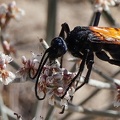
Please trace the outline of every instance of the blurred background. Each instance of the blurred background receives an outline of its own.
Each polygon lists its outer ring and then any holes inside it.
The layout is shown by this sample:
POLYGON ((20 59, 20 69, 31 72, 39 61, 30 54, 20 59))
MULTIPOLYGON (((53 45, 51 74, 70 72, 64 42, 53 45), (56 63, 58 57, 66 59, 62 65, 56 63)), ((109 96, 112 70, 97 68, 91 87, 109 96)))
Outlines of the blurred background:
MULTIPOLYGON (((94 13, 94 4, 92 4, 90 0, 16 0, 17 6, 21 8, 25 11, 25 16, 20 19, 19 21, 11 20, 7 30, 14 44, 17 51, 17 56, 15 57, 11 55, 18 64, 21 65, 21 56, 24 55, 28 58, 32 57, 31 56, 31 50, 35 53, 42 53, 40 46, 39 38, 42 38, 46 40, 49 45, 50 41, 56 36, 58 36, 61 29, 61 24, 65 22, 69 24, 71 30, 76 26, 89 26, 91 20, 94 13)), ((73 112, 67 111, 62 115, 58 113, 62 110, 57 107, 51 107, 48 103, 48 101, 38 101, 35 96, 33 89, 35 84, 31 82, 25 82, 23 83, 13 83, 6 86, 0 84, 1 99, 6 106, 17 113, 21 115, 23 120, 31 120, 35 116, 36 112, 43 117, 35 119, 37 120, 41 119, 46 120, 101 120, 119 120, 120 118, 119 114, 115 116, 115 115, 111 116, 107 115, 96 115, 96 113, 91 114, 82 112, 73 112)), ((120 111, 119 106, 118 108, 114 107, 113 102, 114 101, 116 92, 112 90, 108 89, 100 89, 87 85, 86 85, 76 92, 73 100, 73 104, 79 106, 77 105, 82 105, 84 108, 94 110, 103 111, 109 110, 120 111)), ((112 65, 102 61, 95 57, 95 61, 94 66, 97 70, 101 71, 104 75, 110 78, 115 78, 119 79, 120 77, 119 71, 119 67, 112 65)), ((119 27, 120 21, 120 13, 119 15, 120 7, 118 6, 116 7, 110 7, 110 11, 112 18, 113 16, 113 21, 110 21, 109 15, 104 12, 101 16, 100 23, 99 21, 99 26, 110 27, 119 27)), ((63 66, 69 70, 71 70, 71 67, 76 63, 68 61, 68 59, 73 57, 69 54, 67 54, 63 61, 63 66)), ((92 79, 109 82, 109 80, 105 80, 105 78, 93 70, 91 76, 92 79)), ((1 116, 0 120, 14 120, 16 119, 9 115, 2 119, 1 116)), ((9 3, 13 0, 0 0, 0 4, 3 3, 9 3)), ((16 71, 12 67, 10 71, 16 71)), ((83 73, 83 77, 84 75, 86 73, 83 73)))

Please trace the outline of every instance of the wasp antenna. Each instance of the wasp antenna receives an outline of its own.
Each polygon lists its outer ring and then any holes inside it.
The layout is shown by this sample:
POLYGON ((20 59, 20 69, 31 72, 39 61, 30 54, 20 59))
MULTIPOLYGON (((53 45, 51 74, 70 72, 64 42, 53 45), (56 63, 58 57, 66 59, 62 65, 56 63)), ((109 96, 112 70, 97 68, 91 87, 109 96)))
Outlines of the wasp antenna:
POLYGON ((32 77, 31 72, 32 68, 29 69, 29 76, 31 79, 35 79, 37 76, 41 68, 42 63, 47 52, 48 53, 49 52, 49 48, 48 48, 43 55, 43 56, 40 62, 39 66, 35 75, 33 76, 32 77))
POLYGON ((39 97, 37 91, 37 87, 40 75, 45 64, 49 57, 49 54, 45 59, 43 63, 43 65, 41 62, 41 66, 37 72, 37 73, 36 77, 37 75, 35 86, 35 94, 38 100, 43 100, 45 98, 46 94, 44 92, 44 96, 41 98, 39 97))

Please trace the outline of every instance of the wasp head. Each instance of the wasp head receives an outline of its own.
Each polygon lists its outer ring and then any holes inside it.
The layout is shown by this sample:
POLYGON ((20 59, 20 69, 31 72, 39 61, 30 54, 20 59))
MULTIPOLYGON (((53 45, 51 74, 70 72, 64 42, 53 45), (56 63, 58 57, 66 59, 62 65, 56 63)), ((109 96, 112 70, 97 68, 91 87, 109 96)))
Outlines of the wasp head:
POLYGON ((65 42, 62 37, 58 37, 54 38, 51 42, 51 48, 50 46, 48 53, 49 51, 48 55, 51 60, 55 59, 56 58, 60 57, 65 54, 67 50, 67 46, 65 42))

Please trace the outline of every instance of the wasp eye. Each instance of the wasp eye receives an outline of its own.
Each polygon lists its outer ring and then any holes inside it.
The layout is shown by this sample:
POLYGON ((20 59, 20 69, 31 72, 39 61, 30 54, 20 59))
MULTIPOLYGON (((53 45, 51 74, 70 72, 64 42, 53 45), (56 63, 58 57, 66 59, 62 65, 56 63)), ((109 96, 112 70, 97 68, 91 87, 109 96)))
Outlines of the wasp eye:
POLYGON ((67 49, 66 43, 65 42, 62 37, 57 37, 53 39, 51 43, 51 49, 49 53, 49 57, 52 59, 54 59, 60 57, 66 53, 67 49))

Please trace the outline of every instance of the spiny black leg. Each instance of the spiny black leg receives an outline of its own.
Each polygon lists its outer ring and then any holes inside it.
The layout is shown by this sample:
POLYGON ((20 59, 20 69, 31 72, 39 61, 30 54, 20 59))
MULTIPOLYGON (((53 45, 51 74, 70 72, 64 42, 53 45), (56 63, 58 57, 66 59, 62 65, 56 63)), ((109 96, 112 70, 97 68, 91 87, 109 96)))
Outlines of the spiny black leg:
MULTIPOLYGON (((79 58, 83 59, 83 55, 79 52, 76 52, 76 53, 79 57, 79 58)), ((79 82, 80 81, 77 81, 75 86, 77 87, 77 86, 79 82)))
POLYGON ((62 100, 71 86, 75 81, 78 76, 80 75, 80 77, 84 69, 85 63, 87 59, 88 53, 89 55, 89 50, 87 50, 89 49, 85 50, 85 52, 83 56, 82 62, 81 62, 79 70, 75 77, 73 78, 68 86, 68 87, 65 92, 61 98, 62 100))
POLYGON ((64 27, 62 27, 60 32, 59 37, 63 37, 61 38, 65 39, 65 34, 64 30, 65 32, 64 27))
MULTIPOLYGON (((79 58, 83 59, 83 55, 79 52, 76 54, 80 57, 79 58)), ((76 81, 76 83, 75 87, 77 88, 79 81, 76 81)), ((73 99, 73 96, 70 96, 70 101, 74 100, 73 99)), ((78 76, 81 76, 82 72, 81 74, 78 76)))
POLYGON ((87 83, 89 82, 89 78, 92 70, 92 66, 94 62, 94 57, 92 53, 89 57, 88 55, 88 58, 86 62, 88 70, 85 78, 83 83, 79 86, 77 87, 75 91, 76 91, 86 84, 87 83))
POLYGON ((95 53, 98 58, 104 61, 108 61, 110 59, 109 56, 103 51, 99 51, 101 52, 97 52, 95 53))
POLYGON ((114 65, 120 66, 120 61, 119 60, 109 59, 109 61, 107 61, 111 64, 115 64, 114 65))
POLYGON ((109 59, 111 58, 103 51, 99 51, 101 52, 96 52, 96 56, 100 59, 104 61, 106 61, 110 63, 110 64, 114 64, 115 65, 120 66, 120 60, 109 59))
POLYGON ((66 31, 67 36, 70 31, 69 25, 66 23, 64 23, 60 26, 62 26, 62 28, 59 35, 61 37, 64 39, 65 39, 65 33, 66 31))
POLYGON ((95 13, 95 17, 94 21, 93 26, 98 26, 100 20, 101 12, 98 11, 95 13))
POLYGON ((62 68, 63 64, 62 65, 63 61, 63 56, 61 56, 60 61, 60 68, 62 68))

